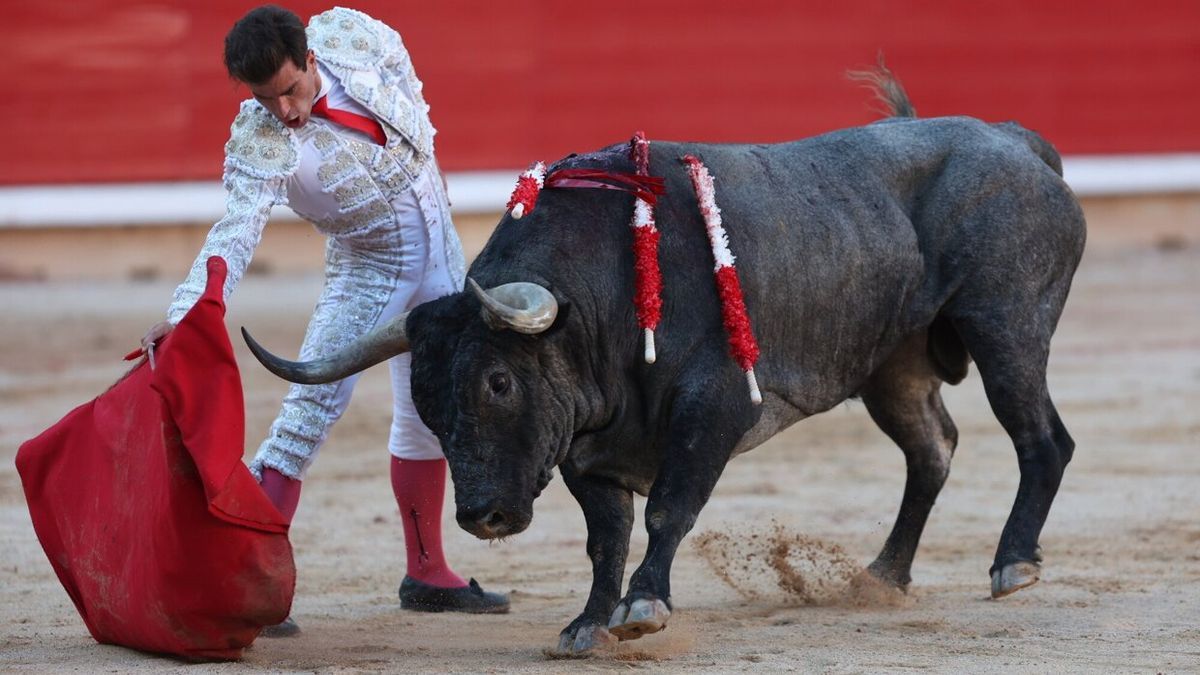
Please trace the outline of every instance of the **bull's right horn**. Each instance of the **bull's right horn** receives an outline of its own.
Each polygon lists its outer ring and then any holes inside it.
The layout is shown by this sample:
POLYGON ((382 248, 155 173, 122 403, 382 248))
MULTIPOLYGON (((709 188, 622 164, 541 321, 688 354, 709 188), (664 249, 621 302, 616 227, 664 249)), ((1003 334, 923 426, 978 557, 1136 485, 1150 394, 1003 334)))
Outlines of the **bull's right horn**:
POLYGON ((472 291, 483 305, 482 314, 489 326, 495 329, 508 328, 526 334, 535 334, 543 332, 552 325, 557 315, 558 307, 557 300, 549 290, 536 283, 526 282, 517 282, 505 284, 484 291, 473 279, 467 278, 468 283, 472 291))
POLYGON ((409 341, 406 335, 406 321, 409 313, 405 312, 354 341, 328 357, 304 362, 289 361, 273 355, 256 342, 244 327, 241 329, 244 339, 254 355, 269 371, 290 382, 302 384, 322 384, 339 380, 359 372, 399 354, 409 351, 409 341))

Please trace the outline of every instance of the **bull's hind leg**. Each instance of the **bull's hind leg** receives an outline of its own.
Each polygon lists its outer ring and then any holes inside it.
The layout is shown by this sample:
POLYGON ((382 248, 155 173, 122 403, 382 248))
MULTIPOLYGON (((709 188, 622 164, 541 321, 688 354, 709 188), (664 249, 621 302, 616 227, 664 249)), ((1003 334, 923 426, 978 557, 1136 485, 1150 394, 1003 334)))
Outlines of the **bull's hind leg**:
POLYGON ((997 418, 1014 443, 1020 470, 1020 481, 1014 504, 998 545, 994 563, 990 571, 993 597, 999 598, 1036 583, 1040 576, 1041 555, 1038 540, 1068 463, 1075 447, 1052 402, 1047 388, 1046 375, 1050 336, 1057 319, 1056 311, 1051 318, 1025 315, 988 320, 955 321, 955 325, 979 369, 989 402, 997 418))
POLYGON ((929 363, 926 347, 926 335, 922 333, 907 341, 872 377, 862 394, 862 398, 873 420, 905 452, 907 476, 903 498, 895 524, 881 552, 868 569, 876 578, 901 589, 906 589, 911 580, 910 571, 914 556, 928 516, 949 473, 950 464, 957 442, 957 431, 943 404, 940 394, 941 381, 929 363))

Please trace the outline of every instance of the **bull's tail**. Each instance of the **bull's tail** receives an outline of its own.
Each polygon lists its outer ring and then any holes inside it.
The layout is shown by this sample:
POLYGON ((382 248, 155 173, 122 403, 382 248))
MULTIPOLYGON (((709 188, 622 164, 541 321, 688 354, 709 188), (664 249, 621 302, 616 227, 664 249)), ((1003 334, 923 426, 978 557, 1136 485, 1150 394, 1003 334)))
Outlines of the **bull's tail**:
MULTIPOLYGON (((967 375, 970 358, 961 339, 950 321, 944 317, 938 316, 929 328, 927 339, 927 356, 936 374, 949 384, 959 384, 967 375)), ((886 108, 883 112, 891 118, 917 118, 917 113, 901 83, 886 65, 881 53, 874 68, 847 72, 847 77, 871 89, 877 100, 886 108)))
POLYGON ((867 69, 847 72, 847 77, 855 81, 861 82, 873 91, 877 99, 885 106, 887 114, 891 117, 902 117, 913 118, 917 117, 917 113, 901 83, 887 67, 881 53, 878 58, 876 66, 867 69))
MULTIPOLYGON (((847 72, 847 78, 862 83, 873 92, 877 100, 883 104, 885 114, 894 118, 917 118, 917 113, 900 81, 885 64, 881 53, 874 67, 847 72)), ((1053 146, 1038 134, 1012 122, 1007 122, 994 125, 1005 132, 1020 139, 1051 168, 1062 177, 1063 173, 1061 157, 1053 146)))

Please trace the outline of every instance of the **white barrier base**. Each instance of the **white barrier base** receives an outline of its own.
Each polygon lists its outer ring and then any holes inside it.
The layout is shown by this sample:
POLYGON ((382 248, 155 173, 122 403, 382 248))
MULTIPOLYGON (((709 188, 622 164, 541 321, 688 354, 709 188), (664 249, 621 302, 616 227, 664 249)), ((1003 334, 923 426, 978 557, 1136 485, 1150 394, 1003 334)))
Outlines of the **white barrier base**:
MULTIPOLYGON (((224 214, 224 191, 219 181, 17 186, 0 187, 0 228, 75 227, 199 223, 213 223, 224 214)), ((1089 156, 1071 156, 1064 158, 1065 179, 1079 196, 1093 196, 1200 192, 1200 153, 1182 154, 1089 156)), ((502 171, 463 172, 447 174, 452 211, 460 214, 497 213, 503 210, 521 169, 502 171)), ((273 217, 297 218, 287 207, 275 207, 273 217)))

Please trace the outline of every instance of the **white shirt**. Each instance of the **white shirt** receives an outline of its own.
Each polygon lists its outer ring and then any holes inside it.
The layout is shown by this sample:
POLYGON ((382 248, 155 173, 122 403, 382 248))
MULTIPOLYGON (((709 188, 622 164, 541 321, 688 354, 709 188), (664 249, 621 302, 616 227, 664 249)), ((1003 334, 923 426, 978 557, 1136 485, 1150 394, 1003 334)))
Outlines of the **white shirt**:
MULTIPOLYGON (((339 204, 333 195, 325 191, 317 173, 322 165, 320 152, 313 143, 302 141, 300 162, 296 171, 287 181, 288 201, 297 211, 314 216, 318 221, 333 217, 339 210, 339 204)), ((349 96, 339 80, 318 62, 317 67, 321 80, 321 87, 315 100, 325 97, 330 108, 351 112, 378 121, 375 116, 349 96)), ((375 140, 364 132, 353 129, 321 117, 312 116, 307 124, 323 125, 343 138, 356 142, 376 144, 375 140)))
MULTIPOLYGON (((339 80, 333 75, 318 61, 317 67, 321 80, 321 88, 313 102, 326 96, 328 108, 354 113, 372 120, 379 121, 372 113, 349 96, 339 80)), ((363 132, 315 116, 310 119, 310 123, 318 120, 329 125, 336 130, 358 140, 372 143, 376 141, 363 132)))

